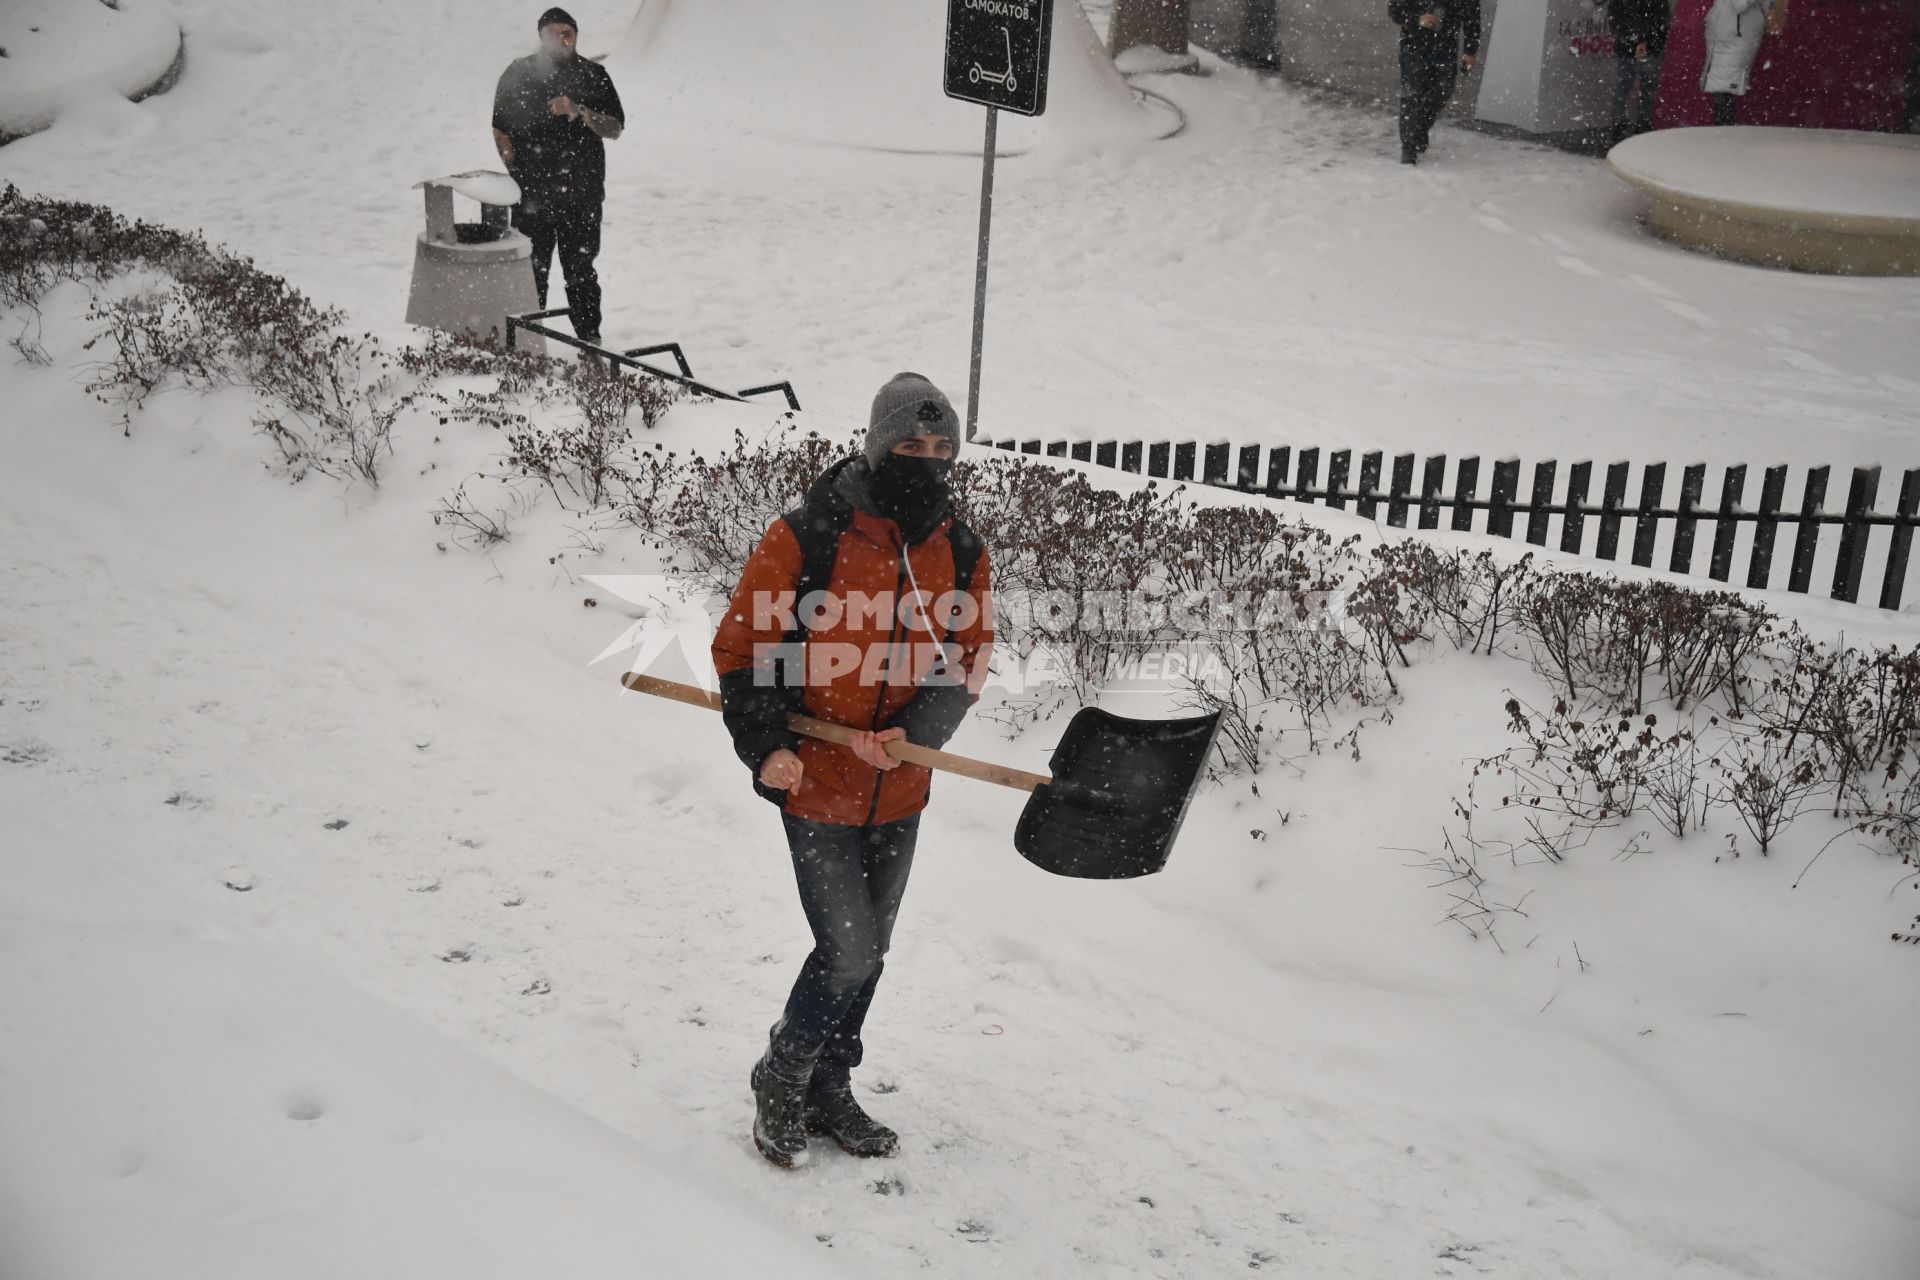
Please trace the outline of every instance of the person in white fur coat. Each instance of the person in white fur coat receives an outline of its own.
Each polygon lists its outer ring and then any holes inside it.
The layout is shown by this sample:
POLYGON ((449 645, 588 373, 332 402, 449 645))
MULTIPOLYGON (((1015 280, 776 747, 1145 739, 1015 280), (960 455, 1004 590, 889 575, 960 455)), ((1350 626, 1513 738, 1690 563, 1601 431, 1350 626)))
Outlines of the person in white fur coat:
POLYGON ((1716 125, 1732 125, 1734 121, 1734 99, 1747 91, 1750 71, 1767 28, 1768 14, 1775 0, 1714 0, 1705 16, 1706 59, 1701 78, 1701 89, 1712 97, 1716 125))

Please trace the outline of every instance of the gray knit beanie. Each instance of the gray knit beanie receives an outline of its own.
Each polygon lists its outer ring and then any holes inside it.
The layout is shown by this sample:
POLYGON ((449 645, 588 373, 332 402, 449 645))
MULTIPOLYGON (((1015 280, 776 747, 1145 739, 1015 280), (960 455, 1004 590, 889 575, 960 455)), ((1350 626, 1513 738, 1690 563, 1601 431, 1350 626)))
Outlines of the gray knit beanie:
POLYGON ((897 443, 910 437, 925 434, 943 435, 953 442, 956 457, 962 445, 961 422, 946 396, 925 377, 916 373, 904 372, 894 376, 879 390, 872 404, 869 428, 863 444, 863 453, 870 467, 878 468, 897 443))

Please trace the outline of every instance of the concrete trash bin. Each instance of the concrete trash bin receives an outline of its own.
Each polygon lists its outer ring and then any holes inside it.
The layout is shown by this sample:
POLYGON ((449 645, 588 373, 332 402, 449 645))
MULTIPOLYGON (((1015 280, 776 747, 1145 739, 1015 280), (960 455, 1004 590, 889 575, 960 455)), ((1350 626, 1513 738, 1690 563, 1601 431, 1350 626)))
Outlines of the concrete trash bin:
MULTIPOLYGON (((510 227, 510 210, 520 199, 520 188, 508 174, 490 171, 475 171, 422 181, 415 189, 424 191, 426 226, 418 235, 406 322, 425 327, 505 342, 507 314, 538 310, 529 239, 510 227), (455 222, 454 194, 477 201, 481 207, 480 222, 455 222)), ((520 349, 544 352, 545 344, 538 336, 522 334, 516 343, 520 349)))

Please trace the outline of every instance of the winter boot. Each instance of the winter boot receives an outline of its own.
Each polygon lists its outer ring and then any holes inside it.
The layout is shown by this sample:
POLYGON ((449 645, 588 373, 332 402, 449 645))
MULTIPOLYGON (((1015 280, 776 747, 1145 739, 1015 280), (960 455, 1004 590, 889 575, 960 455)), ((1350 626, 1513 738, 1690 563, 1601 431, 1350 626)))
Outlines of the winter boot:
POLYGON ((833 1138, 848 1154, 858 1157, 890 1157, 896 1153, 899 1135, 868 1115, 855 1098, 849 1080, 843 1075, 835 1076, 824 1072, 817 1074, 806 1095, 805 1126, 809 1133, 833 1138))
POLYGON ((756 1104, 753 1136, 756 1147, 768 1161, 783 1168, 795 1168, 807 1164, 808 1158, 805 1118, 807 1086, 790 1084, 772 1075, 764 1058, 754 1065, 750 1081, 756 1104))

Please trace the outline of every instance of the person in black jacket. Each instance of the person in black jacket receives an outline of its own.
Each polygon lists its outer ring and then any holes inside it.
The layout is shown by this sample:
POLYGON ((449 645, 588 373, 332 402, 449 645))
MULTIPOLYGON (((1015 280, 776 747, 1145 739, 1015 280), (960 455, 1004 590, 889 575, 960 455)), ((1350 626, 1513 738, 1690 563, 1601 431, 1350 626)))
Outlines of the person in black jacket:
POLYGON ((1669 0, 1607 0, 1607 23, 1613 37, 1618 71, 1612 109, 1614 141, 1651 129, 1663 55, 1670 27, 1669 0), (1629 125, 1626 118, 1627 103, 1638 88, 1638 95, 1633 123, 1629 125))
POLYGON ((601 65, 577 55, 577 26, 564 9, 550 8, 537 21, 541 49, 511 63, 498 81, 493 110, 493 137, 502 160, 523 191, 512 221, 532 242, 536 292, 545 308, 552 260, 556 248, 564 271, 570 318, 577 336, 598 343, 601 324, 601 290, 594 262, 600 247, 606 168, 604 141, 620 137, 625 115, 609 74, 601 65))
POLYGON ((1473 71, 1479 50, 1481 29, 1480 0, 1389 0, 1388 16, 1400 28, 1399 59, 1401 90, 1399 124, 1402 164, 1415 164, 1428 147, 1430 130, 1453 91, 1458 70, 1473 71))

